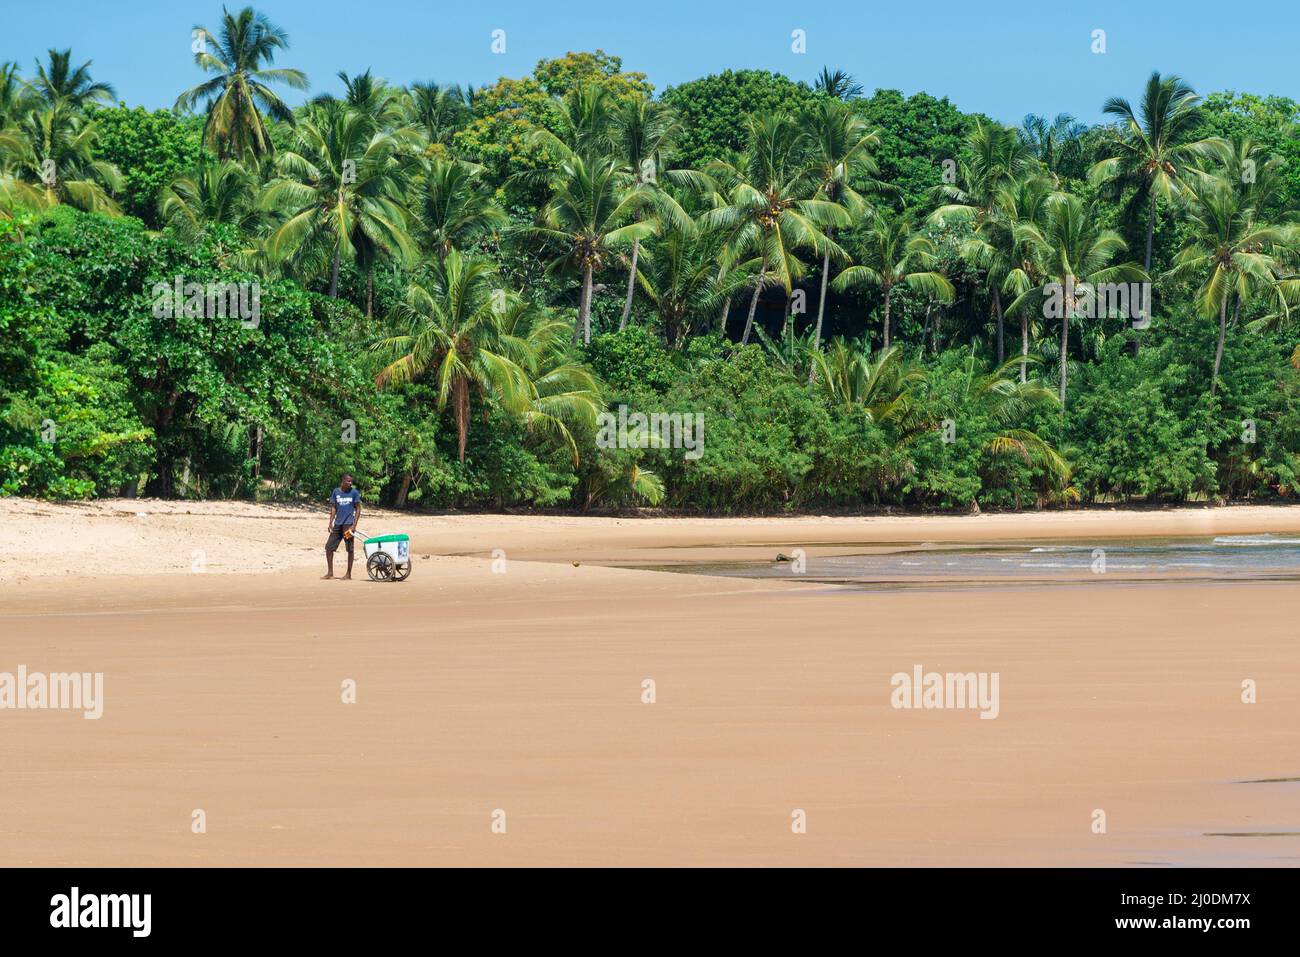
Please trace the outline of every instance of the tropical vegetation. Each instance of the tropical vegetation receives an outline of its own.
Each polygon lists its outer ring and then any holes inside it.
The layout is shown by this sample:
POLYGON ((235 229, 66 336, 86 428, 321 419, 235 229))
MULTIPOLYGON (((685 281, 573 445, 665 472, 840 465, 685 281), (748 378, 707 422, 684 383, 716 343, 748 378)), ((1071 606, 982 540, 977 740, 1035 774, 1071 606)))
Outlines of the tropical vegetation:
POLYGON ((308 96, 287 30, 249 7, 193 29, 197 82, 164 111, 128 106, 70 50, 49 50, 30 68, 0 63, 0 494, 65 498, 123 495, 317 500, 347 470, 368 500, 398 507, 599 509, 644 506, 710 512, 883 507, 982 509, 1295 497, 1300 463, 1300 341, 1293 313, 1300 291, 1300 105, 1281 97, 1223 91, 1201 98, 1183 77, 1154 72, 1134 103, 1116 94, 1092 127, 1065 113, 1008 126, 927 93, 866 92, 850 73, 828 66, 810 83, 758 70, 727 71, 660 91, 606 51, 573 52, 482 88, 383 79, 382 64, 336 75, 342 91, 308 96), (608 448, 597 423, 618 409, 703 417, 703 454, 689 456, 651 428, 608 448), (194 284, 256 287, 256 317, 158 306, 158 297, 194 284))

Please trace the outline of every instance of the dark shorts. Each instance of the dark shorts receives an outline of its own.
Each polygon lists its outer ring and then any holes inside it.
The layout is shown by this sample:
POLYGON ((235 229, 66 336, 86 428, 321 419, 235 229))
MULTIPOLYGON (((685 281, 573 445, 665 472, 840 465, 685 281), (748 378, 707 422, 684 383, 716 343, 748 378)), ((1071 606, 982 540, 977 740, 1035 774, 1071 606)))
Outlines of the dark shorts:
POLYGON ((344 532, 349 526, 337 526, 332 529, 325 546, 327 552, 333 553, 337 549, 341 541, 344 543, 347 553, 351 556, 354 551, 354 545, 355 537, 344 538, 344 532))

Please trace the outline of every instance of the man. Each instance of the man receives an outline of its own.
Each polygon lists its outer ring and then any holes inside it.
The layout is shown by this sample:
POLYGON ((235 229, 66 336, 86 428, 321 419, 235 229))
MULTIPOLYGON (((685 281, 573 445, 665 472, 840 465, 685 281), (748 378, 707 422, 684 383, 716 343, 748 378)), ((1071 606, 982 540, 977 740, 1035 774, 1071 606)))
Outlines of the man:
POLYGON ((354 531, 359 518, 361 501, 360 494, 352 485, 353 475, 344 473, 340 480, 340 485, 331 493, 330 500, 329 536, 325 546, 327 565, 327 572, 321 579, 334 579, 333 568, 334 554, 341 540, 345 543, 347 554, 347 571, 342 580, 350 580, 354 558, 354 531))

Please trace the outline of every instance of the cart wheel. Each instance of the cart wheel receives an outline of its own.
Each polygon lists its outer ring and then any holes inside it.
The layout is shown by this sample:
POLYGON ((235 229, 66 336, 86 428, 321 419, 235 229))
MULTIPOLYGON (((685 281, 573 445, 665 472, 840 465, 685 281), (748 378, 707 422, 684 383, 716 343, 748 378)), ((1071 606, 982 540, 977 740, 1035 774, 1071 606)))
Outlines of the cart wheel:
POLYGON ((373 581, 388 581, 393 580, 396 569, 395 563, 391 556, 384 552, 378 551, 371 555, 367 562, 367 574, 373 581))
POLYGON ((395 576, 393 580, 398 581, 404 581, 410 574, 412 566, 410 562, 406 563, 408 564, 396 566, 395 576))

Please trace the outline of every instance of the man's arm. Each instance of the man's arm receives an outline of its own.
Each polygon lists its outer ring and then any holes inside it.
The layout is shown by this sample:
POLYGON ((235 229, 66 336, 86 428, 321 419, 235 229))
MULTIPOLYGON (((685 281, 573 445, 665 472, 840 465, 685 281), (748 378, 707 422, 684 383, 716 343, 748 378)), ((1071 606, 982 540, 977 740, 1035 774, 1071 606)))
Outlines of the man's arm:
POLYGON ((336 513, 336 505, 331 494, 330 503, 330 510, 328 522, 328 526, 330 530, 333 530, 336 513))
POLYGON ((349 527, 354 530, 358 523, 361 510, 361 500, 359 493, 354 501, 354 506, 352 522, 349 527))

